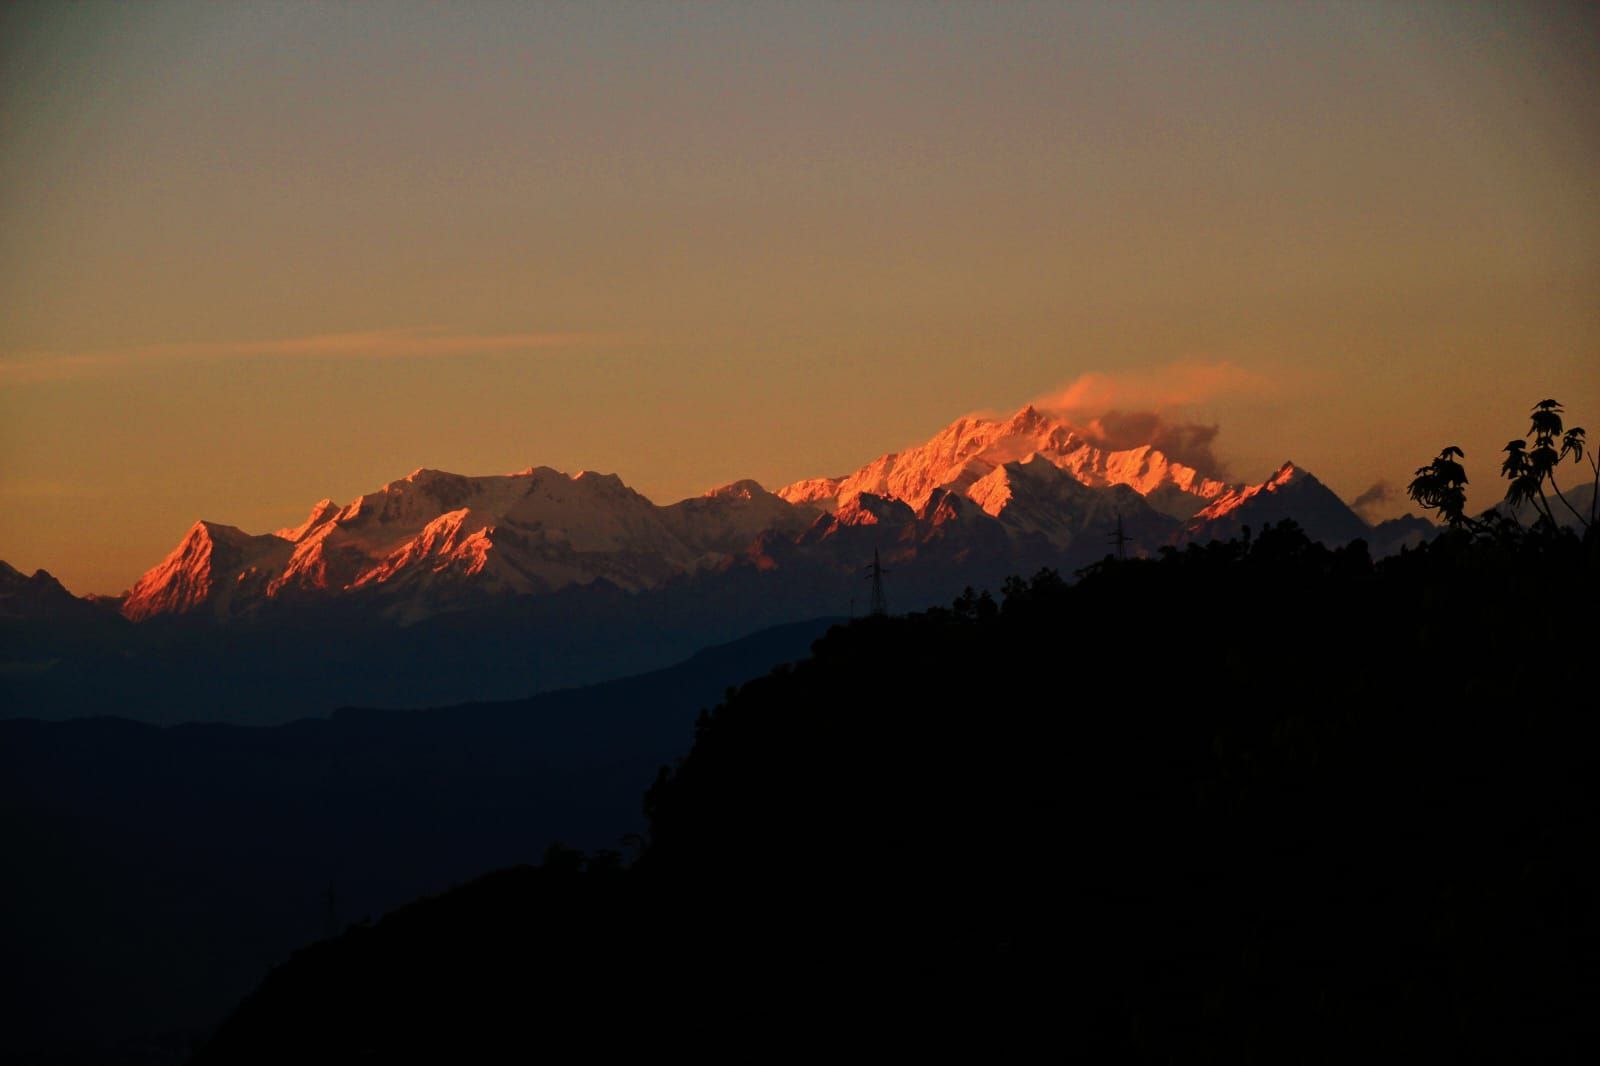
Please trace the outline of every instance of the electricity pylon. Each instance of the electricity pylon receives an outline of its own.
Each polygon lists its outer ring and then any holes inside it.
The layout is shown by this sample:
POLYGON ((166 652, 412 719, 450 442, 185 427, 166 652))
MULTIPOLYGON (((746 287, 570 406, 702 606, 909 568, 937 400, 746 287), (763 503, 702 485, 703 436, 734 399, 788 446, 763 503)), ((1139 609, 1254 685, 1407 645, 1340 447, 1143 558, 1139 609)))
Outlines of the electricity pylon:
POLYGON ((886 596, 882 576, 890 571, 881 566, 878 549, 875 548, 873 562, 865 571, 871 577, 872 584, 870 606, 870 615, 884 615, 888 613, 886 596))
POLYGON ((1118 559, 1126 559, 1126 544, 1131 538, 1125 533, 1122 518, 1120 511, 1117 512, 1115 529, 1108 539, 1116 546, 1118 559))

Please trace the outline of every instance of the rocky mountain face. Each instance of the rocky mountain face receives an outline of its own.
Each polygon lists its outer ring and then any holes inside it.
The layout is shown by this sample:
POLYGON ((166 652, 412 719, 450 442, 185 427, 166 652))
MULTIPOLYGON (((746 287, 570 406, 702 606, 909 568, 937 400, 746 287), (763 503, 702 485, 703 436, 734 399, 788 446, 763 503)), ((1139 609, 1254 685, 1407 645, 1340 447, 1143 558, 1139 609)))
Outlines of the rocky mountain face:
POLYGON ((1177 518, 1190 517, 1207 501, 1227 491, 1230 486, 1171 459, 1148 445, 1121 451, 1105 451, 1072 425, 1029 406, 1005 420, 970 417, 960 418, 923 445, 903 452, 884 455, 853 473, 839 477, 802 480, 778 490, 777 495, 792 502, 814 504, 832 509, 862 491, 898 498, 917 508, 938 488, 963 492, 1002 465, 1036 457, 1070 474, 1077 482, 1090 487, 1127 486, 1162 512, 1177 518))
POLYGON ((1187 540, 1234 536, 1243 528, 1292 517, 1317 538, 1338 543, 1371 534, 1371 528, 1311 474, 1288 463, 1260 485, 1232 485, 1170 458, 1151 445, 1108 451, 1068 422, 1028 405, 1006 420, 964 416, 918 447, 880 457, 848 475, 799 481, 772 492, 747 479, 668 506, 657 506, 612 475, 534 467, 508 476, 470 477, 424 468, 342 506, 324 498, 299 526, 257 536, 217 522, 198 521, 169 556, 140 579, 120 603, 123 616, 136 622, 167 614, 236 619, 295 604, 347 600, 403 624, 492 598, 545 595, 565 589, 603 585, 632 595, 741 568, 855 571, 876 549, 891 565, 923 571, 983 564, 981 570, 1084 566, 1115 548, 1138 554, 1187 540))
POLYGON ((94 619, 107 614, 106 610, 94 602, 74 596, 53 576, 42 569, 28 576, 0 560, 0 621, 94 619))
POLYGON ((1335 545, 1370 535, 1371 528, 1349 507, 1310 473, 1286 461, 1269 479, 1257 485, 1233 487, 1215 498, 1195 515, 1189 527, 1192 534, 1203 536, 1207 539, 1227 539, 1239 534, 1245 526, 1259 527, 1287 519, 1293 519, 1314 539, 1335 545))
POLYGON ((256 537, 214 522, 198 521, 171 554, 136 583, 122 603, 122 614, 136 621, 163 614, 209 613, 223 619, 258 612, 267 602, 302 603, 337 596, 359 596, 402 622, 447 609, 470 597, 541 594, 600 581, 631 593, 658 587, 667 579, 721 562, 768 530, 798 534, 816 514, 814 509, 789 504, 746 480, 668 507, 659 507, 612 476, 585 471, 572 477, 542 466, 503 476, 473 477, 422 469, 342 506, 322 499, 299 526, 256 537))
POLYGON ((890 608, 898 612, 949 602, 967 586, 996 589, 1009 576, 1049 567, 1067 575, 1116 551, 1135 557, 1288 518, 1330 543, 1366 536, 1377 554, 1432 534, 1421 519, 1370 528, 1309 473, 1289 463, 1260 485, 1231 485, 1145 446, 1110 452, 1061 419, 1027 406, 1008 419, 960 418, 922 446, 881 457, 848 475, 797 482, 774 493, 745 480, 661 507, 610 475, 535 467, 510 475, 473 477, 422 469, 344 504, 321 499, 298 525, 258 535, 213 520, 196 522, 170 554, 117 599, 78 600, 48 576, 0 569, 0 703, 9 713, 56 717, 112 711, 152 721, 214 720, 270 722, 353 704, 405 707, 506 698, 658 668, 709 645, 769 626, 863 611, 870 601, 866 565, 881 559, 890 608))

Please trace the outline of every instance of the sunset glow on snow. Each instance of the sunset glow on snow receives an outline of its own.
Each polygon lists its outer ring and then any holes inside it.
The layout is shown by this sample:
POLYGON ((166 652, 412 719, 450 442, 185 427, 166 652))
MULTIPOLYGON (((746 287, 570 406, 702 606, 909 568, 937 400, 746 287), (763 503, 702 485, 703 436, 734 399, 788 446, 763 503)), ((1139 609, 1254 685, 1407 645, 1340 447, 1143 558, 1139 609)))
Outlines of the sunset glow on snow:
POLYGON ((260 532, 296 526, 312 499, 350 500, 419 466, 479 475, 538 466, 607 471, 661 506, 746 477, 771 488, 839 474, 925 441, 962 415, 1055 405, 1085 427, 1109 414, 1157 416, 1225 463, 1227 480, 1260 484, 1290 454, 1346 500, 1364 497, 1376 519, 1405 510, 1400 484, 1445 442, 1463 446, 1473 486, 1493 486, 1496 453, 1534 399, 1558 396, 1582 425, 1600 408, 1600 91, 1600 24, 1590 5, 919 4, 682 6, 516 5, 394 6, 374 20, 359 5, 7 4, 0 32, 0 556, 27 572, 46 566, 77 593, 124 591, 202 518, 260 532))

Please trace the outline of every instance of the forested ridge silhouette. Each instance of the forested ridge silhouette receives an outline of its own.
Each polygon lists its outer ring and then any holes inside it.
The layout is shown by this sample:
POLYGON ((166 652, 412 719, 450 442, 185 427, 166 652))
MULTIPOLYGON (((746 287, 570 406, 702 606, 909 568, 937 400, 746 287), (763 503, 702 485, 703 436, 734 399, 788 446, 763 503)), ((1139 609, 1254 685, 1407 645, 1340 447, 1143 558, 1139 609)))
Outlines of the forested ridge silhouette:
POLYGON ((9 1010, 0 1029, 0 1062, 93 1063, 179 1061, 279 962, 310 940, 503 866, 537 861, 553 838, 587 849, 608 846, 645 827, 638 800, 661 764, 688 749, 698 712, 739 682, 803 655, 832 622, 819 619, 754 633, 649 674, 512 701, 413 711, 347 708, 322 718, 263 728, 204 723, 162 727, 110 717, 55 722, 0 720, 0 1000, 9 1010))
POLYGON ((1600 914, 1592 861, 1600 812, 1600 731, 1593 695, 1594 534, 1507 522, 1455 530, 1376 565, 1361 542, 1330 551, 1288 524, 1143 560, 1105 559, 1071 583, 1049 571, 912 616, 866 618, 829 631, 808 659, 745 685, 700 719, 693 749, 645 797, 650 832, 637 862, 553 850, 543 867, 503 871, 302 951, 242 1004, 196 1061, 213 1063, 347 1058, 433 1046, 457 1052, 507 1046, 523 1057, 633 1052, 763 1060, 801 1052, 1081 1055, 1132 1061, 1568 1060, 1600 1038, 1600 914))

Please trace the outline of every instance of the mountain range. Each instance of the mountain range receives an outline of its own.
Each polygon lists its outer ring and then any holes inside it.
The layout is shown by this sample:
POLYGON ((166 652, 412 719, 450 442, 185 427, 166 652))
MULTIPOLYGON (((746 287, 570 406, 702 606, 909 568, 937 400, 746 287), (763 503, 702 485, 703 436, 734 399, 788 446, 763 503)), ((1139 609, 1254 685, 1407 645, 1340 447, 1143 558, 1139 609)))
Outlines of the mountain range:
POLYGON ((473 477, 424 468, 344 504, 323 498, 299 525, 257 534, 219 521, 197 520, 172 551, 119 597, 74 597, 47 574, 0 570, 0 690, 16 713, 52 717, 106 708, 165 721, 199 717, 282 719, 276 708, 290 692, 300 708, 307 688, 320 692, 321 711, 346 703, 406 705, 503 698, 660 667, 704 646, 772 625, 851 612, 868 600, 863 568, 877 556, 887 569, 891 607, 911 610, 1048 566, 1067 574, 1118 550, 1139 556, 1292 518, 1313 537, 1333 545, 1364 537, 1377 555, 1430 535, 1432 525, 1414 517, 1371 526, 1309 472, 1288 462, 1260 484, 1235 484, 1172 458, 1151 444, 1115 450, 1059 415, 1026 406, 1008 418, 962 417, 921 445, 879 457, 847 475, 802 480, 770 491, 747 479, 663 507, 609 474, 533 467, 508 475, 473 477))
MULTIPOLYGON (((534 467, 509 475, 472 477, 423 468, 343 505, 323 498, 300 525, 258 535, 215 521, 197 521, 168 556, 139 579, 116 606, 131 621, 199 612, 222 620, 259 613, 270 604, 301 604, 338 597, 365 601, 379 612, 404 623, 494 596, 534 596, 601 581, 631 594, 659 588, 669 580, 749 563, 770 570, 795 551, 814 560, 836 546, 871 541, 892 564, 925 555, 1068 553, 1085 561, 1103 552, 1119 521, 1135 551, 1235 534, 1243 527, 1292 517, 1316 539, 1341 543, 1376 532, 1310 473, 1287 462, 1261 485, 1230 484, 1172 459, 1151 446, 1105 451, 1068 422, 1027 406, 1008 419, 960 418, 921 446, 879 457, 846 476, 806 479, 770 492, 752 480, 739 481, 667 506, 657 506, 612 475, 534 467)), ((859 568, 861 556, 845 549, 835 561, 847 569, 859 568)))

